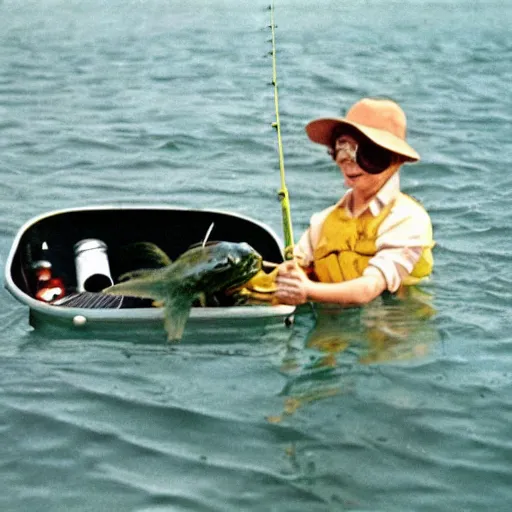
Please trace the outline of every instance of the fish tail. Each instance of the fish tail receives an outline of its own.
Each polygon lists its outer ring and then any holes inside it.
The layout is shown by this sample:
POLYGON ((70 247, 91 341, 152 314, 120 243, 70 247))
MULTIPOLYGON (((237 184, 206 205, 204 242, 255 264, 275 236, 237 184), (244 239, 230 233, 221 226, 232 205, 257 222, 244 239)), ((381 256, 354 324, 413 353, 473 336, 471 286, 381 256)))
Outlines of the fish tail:
POLYGON ((167 333, 167 338, 169 342, 176 342, 181 341, 190 312, 194 295, 188 293, 175 294, 169 294, 164 302, 164 326, 167 333))

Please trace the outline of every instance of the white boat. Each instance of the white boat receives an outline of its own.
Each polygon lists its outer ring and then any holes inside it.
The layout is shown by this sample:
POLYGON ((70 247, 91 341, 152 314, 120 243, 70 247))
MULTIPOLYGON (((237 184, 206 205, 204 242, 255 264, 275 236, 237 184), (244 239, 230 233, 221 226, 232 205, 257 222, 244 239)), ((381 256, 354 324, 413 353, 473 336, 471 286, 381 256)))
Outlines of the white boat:
MULTIPOLYGON (((136 242, 150 242, 157 245, 173 260, 193 245, 201 241, 212 224, 210 239, 237 242, 247 242, 267 260, 278 263, 283 261, 283 246, 277 235, 266 225, 248 217, 224 211, 170 207, 109 205, 51 211, 31 219, 20 228, 11 247, 5 270, 5 286, 14 297, 29 308, 29 322, 36 330, 54 337, 104 337, 145 341, 166 339, 163 324, 163 308, 153 307, 150 301, 126 297, 115 303, 106 301, 105 295, 86 292, 81 293, 77 281, 74 245, 86 239, 100 240, 106 244, 108 261, 113 280, 130 269, 121 249, 136 242), (37 299, 33 275, 35 262, 42 259, 51 261, 53 277, 60 279, 65 291, 62 299, 48 302, 37 299)), ((273 332, 284 330, 293 320, 294 307, 285 305, 234 305, 224 303, 216 306, 193 307, 184 333, 183 342, 196 340, 218 342, 259 338, 273 332)))

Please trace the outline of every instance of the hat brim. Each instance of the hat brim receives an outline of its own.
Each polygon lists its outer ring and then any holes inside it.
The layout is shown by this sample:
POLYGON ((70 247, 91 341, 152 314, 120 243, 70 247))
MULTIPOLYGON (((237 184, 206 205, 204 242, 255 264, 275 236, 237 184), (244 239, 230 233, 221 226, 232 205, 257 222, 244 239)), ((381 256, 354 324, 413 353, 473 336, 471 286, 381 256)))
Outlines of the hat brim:
POLYGON ((348 126, 353 127, 376 144, 405 158, 406 161, 416 162, 420 159, 419 154, 404 140, 384 130, 374 128, 347 120, 343 118, 322 118, 309 122, 305 129, 308 136, 313 142, 329 146, 331 145, 331 138, 333 130, 339 126, 348 126))

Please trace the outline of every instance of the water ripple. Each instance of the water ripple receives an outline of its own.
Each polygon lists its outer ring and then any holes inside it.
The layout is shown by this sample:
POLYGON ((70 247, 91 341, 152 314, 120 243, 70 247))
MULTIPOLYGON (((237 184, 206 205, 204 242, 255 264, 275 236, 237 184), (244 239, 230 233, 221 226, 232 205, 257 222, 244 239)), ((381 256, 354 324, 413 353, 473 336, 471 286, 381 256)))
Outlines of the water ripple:
MULTIPOLYGON (((476 2, 471 10, 459 0, 340 4, 332 0, 313 6, 304 0, 281 0, 276 4, 279 96, 287 178, 296 239, 307 226, 311 214, 335 202, 344 191, 339 172, 321 147, 310 143, 303 128, 311 118, 344 114, 348 106, 363 95, 392 97, 402 104, 408 116, 408 139, 423 160, 400 171, 403 188, 426 204, 434 223, 436 265, 432 282, 416 296, 325 316, 301 310, 286 341, 237 339, 220 347, 204 342, 176 347, 86 339, 48 340, 28 326, 28 311, 3 292, 0 319, 1 407, 1 510, 367 510, 508 510, 511 499, 509 426, 511 418, 509 334, 512 177, 507 166, 512 152, 508 85, 512 76, 508 2, 476 2)), ((274 122, 267 6, 243 1, 167 5, 157 0, 97 1, 0 2, 0 125, 2 157, 0 261, 4 263, 16 230, 29 218, 48 210, 81 205, 139 203, 218 208, 254 216, 281 233, 281 212, 276 196, 280 183, 274 122)))

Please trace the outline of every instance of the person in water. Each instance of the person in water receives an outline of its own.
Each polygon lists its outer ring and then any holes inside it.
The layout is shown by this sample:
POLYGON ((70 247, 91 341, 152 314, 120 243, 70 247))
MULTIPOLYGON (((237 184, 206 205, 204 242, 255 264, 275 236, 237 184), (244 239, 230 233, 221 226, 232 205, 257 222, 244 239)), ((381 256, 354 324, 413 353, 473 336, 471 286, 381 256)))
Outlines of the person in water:
POLYGON ((415 200, 400 191, 399 170, 403 163, 419 161, 419 155, 406 141, 406 116, 399 105, 389 100, 364 98, 353 105, 344 118, 323 118, 312 121, 306 127, 307 135, 313 142, 327 146, 334 161, 340 169, 348 190, 336 204, 312 216, 309 226, 294 249, 294 259, 281 263, 276 280, 277 289, 275 297, 280 303, 298 305, 309 301, 356 305, 363 305, 373 300, 385 291, 395 293, 403 286, 417 283, 430 275, 433 265, 432 249, 433 244, 431 219, 425 209, 415 200))

